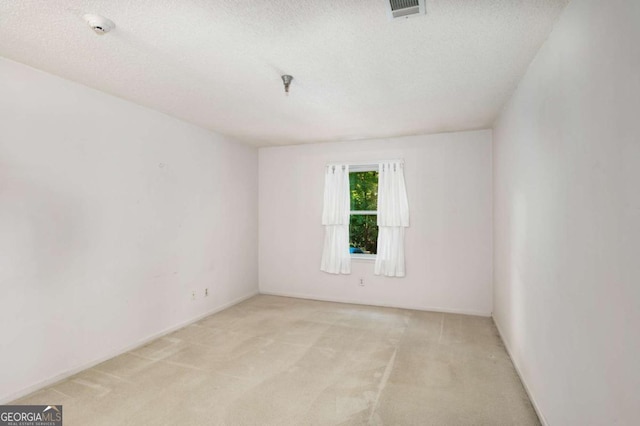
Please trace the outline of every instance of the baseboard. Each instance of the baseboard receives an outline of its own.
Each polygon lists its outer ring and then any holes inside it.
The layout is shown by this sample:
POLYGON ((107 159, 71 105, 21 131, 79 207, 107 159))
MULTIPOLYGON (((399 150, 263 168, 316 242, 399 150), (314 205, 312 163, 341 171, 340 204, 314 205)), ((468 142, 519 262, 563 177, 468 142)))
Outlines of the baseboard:
POLYGON ((214 314, 246 300, 259 294, 260 292, 256 291, 233 300, 195 317, 177 324, 122 348, 109 354, 91 361, 75 368, 68 370, 23 389, 0 399, 0 405, 5 404, 25 396, 31 393, 49 386, 76 374, 122 354, 143 346, 152 341, 198 321, 206 317, 214 314))
POLYGON ((259 294, 311 300, 323 301, 340 303, 361 305, 385 307, 424 311, 458 314, 478 316, 491 317, 491 312, 486 312, 469 310, 465 310, 428 306, 404 305, 388 304, 364 300, 357 300, 345 298, 332 298, 320 297, 313 295, 308 295, 296 293, 264 291, 260 289, 259 294))
POLYGON ((519 377, 528 396, 537 415, 539 420, 543 426, 549 426, 547 421, 541 410, 539 405, 531 392, 529 387, 526 381, 521 373, 521 370, 519 366, 512 355, 512 352, 506 340, 498 322, 496 320, 495 316, 492 316, 493 321, 509 356, 519 377))

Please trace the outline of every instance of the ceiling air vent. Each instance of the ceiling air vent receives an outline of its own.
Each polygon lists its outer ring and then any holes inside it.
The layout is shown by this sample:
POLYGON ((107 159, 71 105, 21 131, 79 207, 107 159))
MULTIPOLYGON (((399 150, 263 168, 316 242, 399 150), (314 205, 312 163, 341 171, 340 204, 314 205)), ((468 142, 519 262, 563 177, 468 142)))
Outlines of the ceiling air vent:
POLYGON ((389 7, 389 15, 391 19, 408 18, 414 16, 424 15, 426 10, 425 5, 425 0, 387 0, 389 7))

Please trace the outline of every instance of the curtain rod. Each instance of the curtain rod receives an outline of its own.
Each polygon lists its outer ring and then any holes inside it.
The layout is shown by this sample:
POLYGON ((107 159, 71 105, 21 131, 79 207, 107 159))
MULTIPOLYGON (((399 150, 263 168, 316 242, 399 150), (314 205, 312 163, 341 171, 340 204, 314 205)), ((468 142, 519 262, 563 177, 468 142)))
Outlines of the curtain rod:
POLYGON ((388 160, 374 160, 367 162, 338 162, 340 161, 333 162, 329 162, 326 164, 327 166, 336 165, 363 166, 365 166, 376 165, 380 163, 396 162, 400 163, 404 163, 404 159, 392 159, 388 160))

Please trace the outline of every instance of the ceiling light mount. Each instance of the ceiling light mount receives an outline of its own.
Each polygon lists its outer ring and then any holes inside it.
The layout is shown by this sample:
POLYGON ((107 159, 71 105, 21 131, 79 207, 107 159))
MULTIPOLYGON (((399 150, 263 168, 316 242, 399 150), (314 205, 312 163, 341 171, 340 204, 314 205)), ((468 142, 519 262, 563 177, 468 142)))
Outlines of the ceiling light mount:
POLYGON ((87 14, 82 17, 94 31, 97 35, 102 35, 107 33, 115 28, 114 22, 102 16, 93 14, 87 14))
POLYGON ((291 82, 293 79, 294 78, 290 75, 282 75, 281 77, 284 85, 285 93, 287 96, 289 93, 289 89, 291 82))

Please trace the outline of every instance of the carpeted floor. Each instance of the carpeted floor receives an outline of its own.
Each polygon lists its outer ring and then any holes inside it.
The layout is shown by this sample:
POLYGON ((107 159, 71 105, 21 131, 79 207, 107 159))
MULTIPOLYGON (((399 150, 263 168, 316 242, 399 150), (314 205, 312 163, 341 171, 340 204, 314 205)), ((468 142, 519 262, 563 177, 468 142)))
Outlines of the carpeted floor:
POLYGON ((256 297, 14 402, 20 404, 64 404, 64 426, 123 425, 490 425, 540 425, 491 318, 353 305, 269 296, 256 297))

